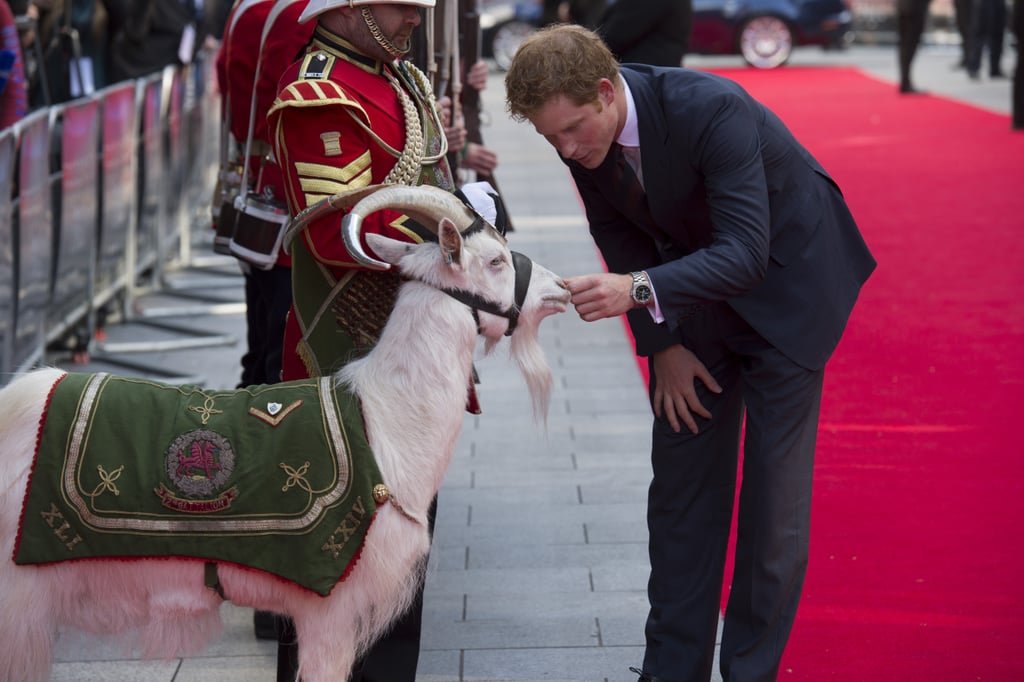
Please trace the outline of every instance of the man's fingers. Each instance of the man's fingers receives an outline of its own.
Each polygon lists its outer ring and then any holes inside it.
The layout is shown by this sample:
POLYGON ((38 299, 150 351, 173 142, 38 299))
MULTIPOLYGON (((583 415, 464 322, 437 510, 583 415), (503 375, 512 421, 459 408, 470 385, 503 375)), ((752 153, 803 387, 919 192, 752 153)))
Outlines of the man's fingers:
POLYGON ((703 405, 696 393, 686 396, 686 403, 691 411, 706 419, 710 419, 712 415, 703 405))
POLYGON ((713 376, 702 363, 699 363, 695 372, 696 377, 700 379, 713 393, 721 393, 722 389, 713 376))
POLYGON ((678 433, 680 429, 678 414, 672 399, 666 396, 664 410, 666 418, 674 432, 678 433))
POLYGON ((698 434, 698 427, 689 407, 685 396, 677 396, 674 400, 667 396, 664 402, 664 410, 668 421, 674 432, 679 433, 681 430, 680 422, 686 426, 691 433, 698 434))

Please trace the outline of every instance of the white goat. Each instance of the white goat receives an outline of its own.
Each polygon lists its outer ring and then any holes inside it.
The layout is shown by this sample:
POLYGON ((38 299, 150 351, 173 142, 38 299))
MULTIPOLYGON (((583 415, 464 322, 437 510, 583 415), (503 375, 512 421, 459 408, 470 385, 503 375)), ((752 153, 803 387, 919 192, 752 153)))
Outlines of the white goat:
MULTIPOLYGON (((534 264, 524 299, 516 306, 517 270, 529 270, 529 261, 510 252, 503 237, 447 194, 427 188, 391 188, 363 191, 331 206, 351 207, 354 224, 345 228, 356 241, 360 217, 386 206, 400 209, 438 224, 438 243, 411 244, 368 233, 365 241, 386 263, 366 257, 367 263, 394 264, 406 279, 379 342, 367 356, 344 367, 335 380, 350 386, 361 401, 367 435, 384 481, 399 504, 380 505, 357 563, 326 598, 269 574, 224 563, 219 566, 219 581, 227 598, 235 604, 288 615, 294 620, 299 646, 299 675, 303 682, 337 682, 348 679, 354 661, 407 607, 421 578, 428 549, 427 509, 441 484, 461 429, 478 333, 486 339, 487 351, 503 337, 518 312, 511 352, 523 372, 539 415, 545 414, 551 387, 550 372, 535 337, 541 319, 566 310, 570 295, 559 277, 534 264)), ((194 654, 220 632, 220 596, 204 585, 204 561, 187 559, 71 561, 44 565, 16 565, 12 558, 40 424, 52 388, 64 372, 42 368, 19 377, 0 393, 0 544, 0 679, 4 682, 40 682, 49 678, 53 645, 62 624, 96 632, 132 635, 146 657, 174 657, 194 654)), ((267 551, 273 552, 273 537, 266 537, 267 551)))

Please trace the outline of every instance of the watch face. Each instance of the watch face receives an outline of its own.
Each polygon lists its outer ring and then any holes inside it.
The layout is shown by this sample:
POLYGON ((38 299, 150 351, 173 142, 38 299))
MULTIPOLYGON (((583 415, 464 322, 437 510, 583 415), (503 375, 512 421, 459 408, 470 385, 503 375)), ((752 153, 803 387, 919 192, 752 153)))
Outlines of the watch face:
POLYGON ((652 295, 650 287, 642 284, 635 287, 634 286, 633 295, 634 300, 641 303, 646 303, 650 300, 652 295))

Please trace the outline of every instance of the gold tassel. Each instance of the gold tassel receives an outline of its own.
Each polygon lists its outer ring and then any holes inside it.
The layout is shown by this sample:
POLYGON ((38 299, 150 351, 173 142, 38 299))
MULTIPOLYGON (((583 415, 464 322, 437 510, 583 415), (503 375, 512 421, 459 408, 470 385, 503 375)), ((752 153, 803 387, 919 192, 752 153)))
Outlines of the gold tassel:
POLYGON ((304 364, 308 376, 313 377, 320 376, 320 369, 315 358, 314 352, 306 339, 300 339, 296 347, 296 353, 304 364))

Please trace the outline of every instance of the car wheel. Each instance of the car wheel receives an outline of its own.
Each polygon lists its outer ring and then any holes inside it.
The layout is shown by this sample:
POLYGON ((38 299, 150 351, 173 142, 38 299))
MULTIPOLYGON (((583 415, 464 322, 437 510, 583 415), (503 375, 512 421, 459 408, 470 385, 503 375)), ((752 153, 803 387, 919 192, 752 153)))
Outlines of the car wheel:
POLYGON ((522 42, 536 30, 535 26, 527 22, 512 20, 497 27, 493 34, 491 52, 497 67, 503 71, 507 70, 515 53, 522 42))
POLYGON ((746 62, 752 66, 765 69, 775 68, 786 63, 792 53, 793 45, 793 34, 785 21, 775 16, 757 16, 744 23, 739 34, 739 51, 746 62))

